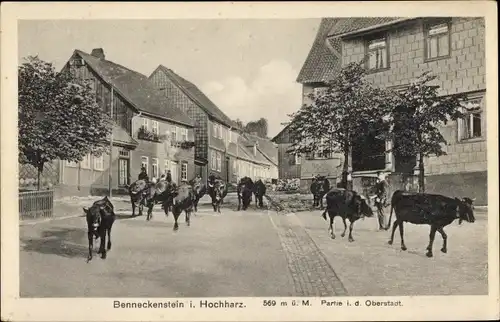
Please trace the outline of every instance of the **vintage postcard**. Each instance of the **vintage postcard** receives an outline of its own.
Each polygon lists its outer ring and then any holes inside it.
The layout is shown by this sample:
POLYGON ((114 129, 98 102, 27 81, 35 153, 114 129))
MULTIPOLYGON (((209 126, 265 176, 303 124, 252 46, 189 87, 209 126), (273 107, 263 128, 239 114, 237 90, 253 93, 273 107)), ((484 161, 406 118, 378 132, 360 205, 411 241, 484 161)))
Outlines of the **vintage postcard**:
POLYGON ((1 122, 2 321, 304 321, 482 320, 499 318, 498 106, 497 26, 496 3, 484 1, 380 2, 102 3, 3 3, 1 21, 1 122))

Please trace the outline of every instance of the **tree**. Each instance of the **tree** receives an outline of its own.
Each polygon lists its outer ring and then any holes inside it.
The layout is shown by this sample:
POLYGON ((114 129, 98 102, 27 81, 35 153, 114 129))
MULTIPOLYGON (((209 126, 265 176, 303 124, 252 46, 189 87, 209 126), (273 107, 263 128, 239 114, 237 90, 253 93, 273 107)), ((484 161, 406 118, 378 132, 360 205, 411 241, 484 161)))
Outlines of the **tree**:
POLYGON ((247 123, 245 127, 245 131, 249 133, 256 133, 259 137, 266 138, 267 138, 268 128, 268 124, 267 119, 263 118, 258 119, 260 120, 255 121, 251 121, 247 123))
POLYGON ((446 125, 449 120, 456 120, 464 116, 460 110, 462 101, 467 97, 463 95, 439 96, 438 93, 439 86, 434 86, 430 84, 436 77, 430 74, 430 72, 424 72, 416 81, 410 84, 408 88, 397 95, 397 101, 392 112, 392 124, 393 126, 392 135, 394 143, 393 150, 397 155, 408 157, 412 157, 417 156, 419 173, 419 192, 425 192, 424 169, 424 157, 435 156, 447 155, 442 146, 448 143, 444 138, 439 129, 440 126, 446 125))
POLYGON ((40 176, 45 163, 57 159, 78 162, 89 153, 98 156, 107 151, 106 137, 111 133, 110 119, 95 102, 95 97, 89 84, 75 78, 68 72, 60 73, 56 72, 52 64, 41 60, 37 57, 29 56, 23 64, 18 67, 18 99, 19 163, 33 165, 38 171, 38 190, 40 186, 40 176))
POLYGON ((291 153, 310 153, 319 149, 328 152, 341 152, 344 157, 342 179, 342 184, 347 188, 348 162, 351 152, 352 142, 358 138, 364 136, 373 131, 386 131, 387 123, 383 120, 392 109, 391 105, 394 101, 394 96, 391 91, 375 88, 366 79, 366 72, 363 66, 363 62, 351 63, 342 68, 340 72, 330 81, 324 89, 310 95, 313 104, 305 105, 297 112, 291 115, 292 120, 289 129, 292 140, 291 153))

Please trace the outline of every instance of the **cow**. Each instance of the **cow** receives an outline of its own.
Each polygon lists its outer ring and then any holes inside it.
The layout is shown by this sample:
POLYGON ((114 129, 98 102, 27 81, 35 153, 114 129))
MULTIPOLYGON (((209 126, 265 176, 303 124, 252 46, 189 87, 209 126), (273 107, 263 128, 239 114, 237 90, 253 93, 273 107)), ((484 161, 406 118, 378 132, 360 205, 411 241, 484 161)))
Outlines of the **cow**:
POLYGON ((401 239, 401 248, 403 251, 407 250, 404 240, 404 230, 403 226, 404 222, 420 225, 430 225, 429 243, 426 249, 427 250, 426 257, 433 257, 432 248, 436 232, 440 233, 443 239, 443 245, 441 249, 442 253, 447 253, 447 235, 444 231, 444 227, 452 223, 455 219, 459 218, 459 225, 464 220, 471 223, 475 221, 473 210, 473 199, 467 198, 453 198, 435 194, 406 192, 401 190, 396 190, 391 199, 391 210, 387 229, 390 228, 393 210, 395 215, 395 220, 392 231, 390 240, 388 242, 389 246, 393 244, 395 231, 397 227, 399 227, 401 239))
POLYGON ((148 190, 147 188, 145 192, 146 196, 145 198, 148 209, 147 219, 148 221, 153 218, 152 211, 155 204, 161 203, 167 217, 170 209, 172 205, 173 196, 172 195, 176 188, 175 183, 167 181, 161 180, 156 183, 150 184, 148 190))
POLYGON ((195 177, 197 178, 192 179, 189 183, 193 189, 193 199, 194 213, 198 212, 197 211, 197 207, 200 199, 205 195, 207 191, 207 187, 206 184, 202 183, 200 177, 195 177))
MULTIPOLYGON (((172 194, 172 211, 175 221, 173 229, 175 231, 179 230, 178 219, 183 210, 185 212, 185 219, 188 227, 190 224, 190 215, 193 210, 194 202, 194 194, 192 186, 187 183, 183 183, 177 187, 177 188, 172 194)), ((167 215, 167 207, 165 207, 165 212, 167 215)))
POLYGON ((341 188, 332 188, 326 195, 326 200, 327 206, 325 210, 322 214, 322 217, 327 221, 326 214, 328 213, 330 219, 329 224, 329 232, 332 239, 335 239, 333 223, 336 216, 340 216, 342 218, 344 226, 344 230, 340 237, 344 237, 347 228, 346 219, 349 219, 350 224, 349 229, 349 236, 348 238, 349 242, 353 242, 352 232, 354 223, 359 219, 365 217, 373 217, 373 211, 363 196, 352 190, 348 190, 341 188))
POLYGON ((241 178, 237 186, 238 208, 238 212, 242 207, 244 211, 245 210, 247 209, 252 200, 252 194, 254 190, 254 184, 250 177, 244 176, 246 177, 241 178))
POLYGON ((211 198, 214 211, 220 213, 220 205, 223 201, 224 198, 227 194, 227 186, 222 180, 218 179, 211 180, 209 179, 208 183, 208 187, 207 191, 211 198))
POLYGON ((314 178, 313 177, 313 181, 310 186, 310 190, 313 195, 313 207, 318 207, 323 208, 323 198, 326 193, 330 190, 330 183, 326 176, 319 176, 319 175, 314 178))
POLYGON ((102 199, 94 202, 90 208, 82 207, 86 216, 86 220, 88 228, 88 241, 89 243, 87 263, 92 259, 93 242, 94 236, 96 240, 101 237, 98 253, 100 253, 102 259, 106 259, 107 253, 111 248, 111 231, 115 218, 114 207, 107 196, 102 199), (108 237, 107 248, 105 248, 106 238, 106 232, 108 237))
POLYGON ((254 188, 255 202, 257 207, 263 208, 263 198, 266 193, 267 186, 266 188, 266 186, 261 179, 260 179, 256 181, 253 188, 254 188))
POLYGON ((150 196, 149 190, 151 189, 150 183, 146 180, 141 179, 132 183, 128 188, 129 195, 131 200, 132 208, 132 216, 135 217, 135 210, 138 205, 139 211, 139 216, 142 216, 143 208, 147 203, 147 197, 150 196))

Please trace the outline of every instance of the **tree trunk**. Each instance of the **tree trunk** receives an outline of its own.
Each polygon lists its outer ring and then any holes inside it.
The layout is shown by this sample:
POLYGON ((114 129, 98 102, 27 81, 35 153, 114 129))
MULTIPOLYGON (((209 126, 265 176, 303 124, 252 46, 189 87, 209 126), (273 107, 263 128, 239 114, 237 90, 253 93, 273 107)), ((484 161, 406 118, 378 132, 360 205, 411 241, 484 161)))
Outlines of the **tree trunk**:
POLYGON ((423 155, 421 154, 419 154, 419 191, 420 193, 424 193, 425 191, 425 181, 424 164, 423 155))
POLYGON ((44 165, 44 163, 42 162, 37 165, 37 190, 40 190, 41 186, 41 175, 43 171, 44 165))
POLYGON ((342 174, 341 181, 341 186, 346 189, 349 189, 348 184, 348 169, 349 159, 348 161, 349 155, 349 146, 347 145, 344 149, 344 157, 342 174))

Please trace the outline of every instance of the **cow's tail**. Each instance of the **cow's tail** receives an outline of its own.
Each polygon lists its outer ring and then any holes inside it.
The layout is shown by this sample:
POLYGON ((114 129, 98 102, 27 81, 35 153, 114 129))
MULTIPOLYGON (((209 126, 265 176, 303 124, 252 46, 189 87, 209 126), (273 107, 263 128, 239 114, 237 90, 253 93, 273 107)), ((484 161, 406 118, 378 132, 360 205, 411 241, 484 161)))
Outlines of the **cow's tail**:
POLYGON ((389 219, 386 228, 385 226, 385 230, 389 230, 391 226, 391 221, 393 212, 393 208, 394 208, 392 201, 391 203, 391 207, 389 219))

